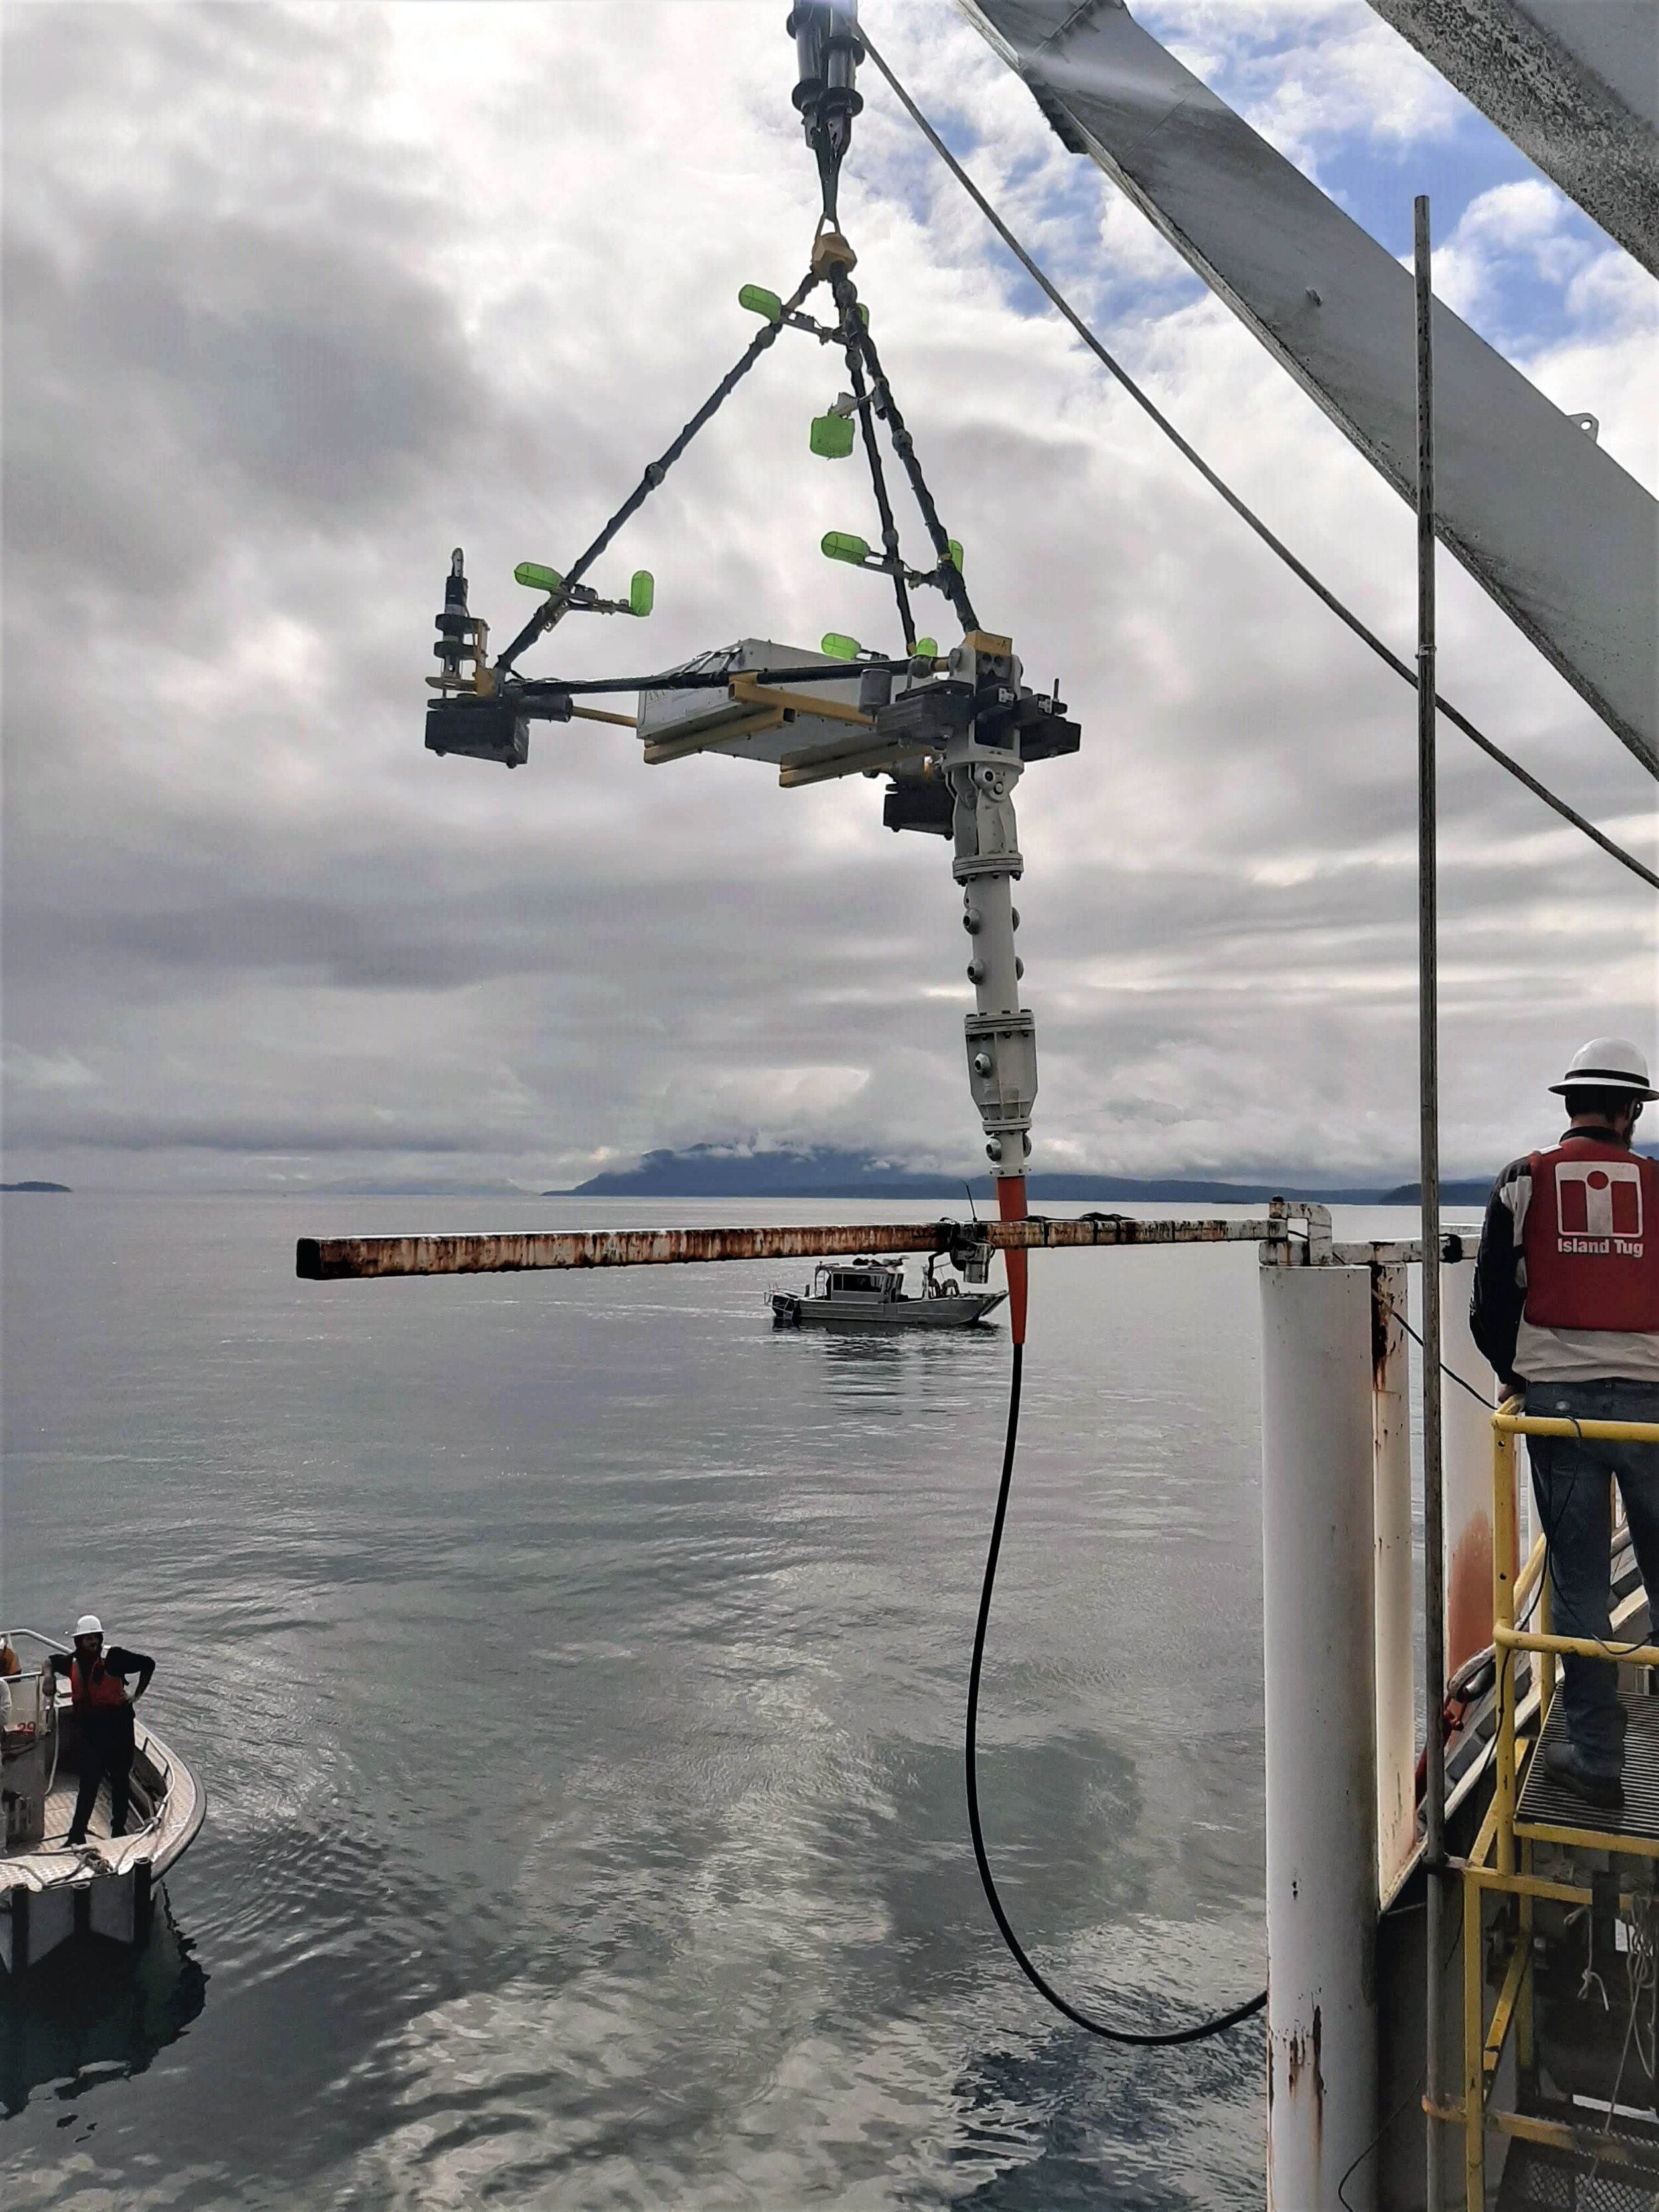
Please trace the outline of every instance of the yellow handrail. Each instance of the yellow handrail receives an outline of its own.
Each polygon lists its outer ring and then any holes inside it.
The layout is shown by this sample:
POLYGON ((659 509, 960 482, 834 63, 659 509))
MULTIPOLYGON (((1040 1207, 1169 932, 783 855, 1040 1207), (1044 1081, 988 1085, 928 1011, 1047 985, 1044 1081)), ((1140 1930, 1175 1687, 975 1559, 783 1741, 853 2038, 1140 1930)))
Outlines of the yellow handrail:
POLYGON ((1517 1608, 1527 1602, 1543 1572, 1547 1559, 1547 1546, 1545 1539, 1540 1535, 1527 1562, 1516 1580, 1512 1601, 1517 1608))
POLYGON ((1493 1431, 1504 1435, 1520 1434, 1583 1438, 1598 1441, 1659 1443, 1659 1424, 1583 1419, 1551 1416, 1529 1416, 1508 1410, 1517 1402, 1512 1399, 1491 1416, 1493 1431))
POLYGON ((1494 1642, 1502 1648, 1609 1660, 1628 1665, 1659 1666, 1659 1645, 1646 1644, 1627 1644, 1592 1638, 1571 1637, 1495 1626, 1494 1642))
MULTIPOLYGON (((1558 1656, 1608 1657, 1626 1664, 1659 1666, 1659 1644, 1623 1644, 1551 1633, 1546 1540, 1540 1538, 1524 1567, 1516 1572, 1518 1523, 1514 1440, 1517 1435, 1659 1443, 1659 1424, 1528 1416, 1513 1398, 1493 1414, 1493 1647, 1498 1667, 1494 1796, 1480 1844, 1492 1850, 1494 1864, 1484 1867, 1485 1848, 1478 1848, 1463 1867, 1464 2119, 1467 2201, 1471 2212, 1484 2212, 1486 2082, 1493 2077, 1511 2024, 1519 2022, 1524 2039, 1530 2021, 1531 1907, 1533 1899, 1559 1888, 1531 1875, 1529 1861, 1517 1868, 1515 1653, 1523 1650, 1537 1656, 1540 1736, 1553 1699, 1558 1656), (1520 1935, 1490 2027, 1483 2021, 1482 1897, 1489 1888, 1518 1894, 1520 1935), (1534 1630, 1516 1627, 1516 1614, 1538 1590, 1541 1625, 1534 1630)), ((1515 2134, 1533 2126, 1513 2115, 1499 2114, 1498 2124, 1515 2134)), ((1617 1838, 1598 1832, 1582 1840, 1616 1849, 1617 1838)), ((1550 1830, 1565 1840, 1570 1831, 1550 1830)))

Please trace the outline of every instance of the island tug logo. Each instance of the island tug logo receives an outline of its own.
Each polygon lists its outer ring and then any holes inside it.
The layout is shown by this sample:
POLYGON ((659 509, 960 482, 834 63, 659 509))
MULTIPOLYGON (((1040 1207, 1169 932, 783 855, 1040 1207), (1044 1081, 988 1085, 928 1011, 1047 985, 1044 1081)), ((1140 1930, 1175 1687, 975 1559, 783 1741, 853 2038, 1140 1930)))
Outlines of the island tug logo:
POLYGON ((1561 1161, 1555 1165, 1559 1251, 1564 1254, 1626 1256, 1639 1259, 1643 1256, 1643 1199, 1640 1169, 1638 1163, 1561 1161))

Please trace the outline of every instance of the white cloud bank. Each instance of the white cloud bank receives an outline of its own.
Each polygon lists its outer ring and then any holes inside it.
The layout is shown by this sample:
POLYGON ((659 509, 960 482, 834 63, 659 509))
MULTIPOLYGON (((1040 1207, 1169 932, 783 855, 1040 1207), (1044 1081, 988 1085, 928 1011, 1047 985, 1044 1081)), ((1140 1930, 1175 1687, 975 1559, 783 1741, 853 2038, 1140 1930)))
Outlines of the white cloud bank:
MULTIPOLYGON (((6 940, 9 1172, 83 1182, 217 1185, 420 1172, 545 1186, 647 1146, 746 1135, 860 1144, 957 1166, 978 1156, 959 1056, 963 951, 944 847, 883 832, 872 784, 787 793, 724 759, 646 771, 624 733, 540 725, 517 775, 422 752, 422 683, 448 549, 459 542, 499 644, 532 604, 509 580, 517 559, 567 562, 745 343, 740 283, 791 283, 812 231, 811 169, 789 108, 790 52, 770 11, 718 6, 31 8, 10 15, 5 71, 6 940)), ((1043 1056, 1036 1164, 1124 1170, 1408 1172, 1415 1135, 1413 702, 1239 529, 1016 280, 872 74, 843 199, 882 349, 988 620, 1010 630, 1042 682, 1056 669, 1085 735, 1079 757, 1033 769, 1021 787, 1024 941, 1043 1056)), ((1218 466, 1399 648, 1410 647, 1413 531, 1407 511, 1092 169, 1063 153, 1022 88, 948 9, 918 3, 884 14, 883 46, 925 105, 975 142, 973 167, 1218 466)), ((1655 910, 1648 895, 1447 732, 1442 811, 1447 1166, 1486 1170, 1551 1126, 1542 1085, 1588 1032, 1654 1034, 1655 910)), ((868 487, 806 454, 806 422, 841 386, 837 363, 791 337, 735 397, 597 573, 657 572, 659 612, 649 624, 570 622, 530 665, 574 674, 648 666, 747 632, 811 642, 828 627, 889 642, 882 587, 817 556, 825 527, 867 527, 868 487)), ((1442 258, 1478 323, 1521 259, 1536 311, 1507 344, 1562 405, 1594 411, 1623 465, 1654 483, 1653 288, 1531 181, 1475 198, 1442 258)), ((1248 76, 1258 120, 1312 164, 1371 143, 1382 82, 1394 142, 1430 165, 1461 107, 1358 3, 1263 5, 1158 7, 1155 23, 1248 76)), ((1652 786, 1571 693, 1448 563, 1442 687, 1613 833, 1654 851, 1652 786)))

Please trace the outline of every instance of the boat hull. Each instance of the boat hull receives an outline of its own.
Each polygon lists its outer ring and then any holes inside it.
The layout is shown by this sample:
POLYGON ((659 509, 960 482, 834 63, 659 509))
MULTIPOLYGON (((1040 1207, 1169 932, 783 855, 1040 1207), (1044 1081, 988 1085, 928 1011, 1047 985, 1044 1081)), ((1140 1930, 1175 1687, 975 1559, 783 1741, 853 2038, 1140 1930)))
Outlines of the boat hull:
POLYGON ((59 1758, 46 1808, 46 1837, 36 1847, 0 1852, 0 1966, 15 1979, 75 1936, 90 1934, 127 1945, 138 1944, 148 1933, 155 1887, 198 1833, 205 1812, 205 1794, 183 1760, 152 1731, 138 1726, 132 1771, 134 1808, 140 1824, 119 1839, 109 1837, 107 1788, 101 1791, 86 1846, 71 1851, 62 1840, 71 1816, 77 1783, 73 1715, 61 1713, 59 1758))
POLYGON ((976 1326, 1006 1299, 1006 1291, 983 1293, 971 1292, 934 1297, 876 1301, 834 1297, 806 1297, 777 1293, 772 1300, 775 1324, 781 1327, 823 1328, 837 1331, 881 1332, 917 1329, 960 1329, 976 1326))

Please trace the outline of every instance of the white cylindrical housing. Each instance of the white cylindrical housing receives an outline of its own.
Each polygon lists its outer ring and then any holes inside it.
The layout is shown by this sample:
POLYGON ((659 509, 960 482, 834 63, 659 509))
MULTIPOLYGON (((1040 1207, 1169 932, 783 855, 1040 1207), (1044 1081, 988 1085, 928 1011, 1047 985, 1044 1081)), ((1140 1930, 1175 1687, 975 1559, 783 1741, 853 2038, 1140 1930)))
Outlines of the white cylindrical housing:
POLYGON ((1378 2064, 1375 1960, 1377 1914, 1374 1594, 1371 1285, 1370 1267, 1270 1267, 1261 1271, 1267 1926, 1269 1958, 1267 2188, 1275 2212, 1372 2212, 1378 2064))
POLYGON ((1413 1513, 1407 1337, 1401 1322, 1407 1312, 1407 1269, 1402 1265, 1374 1269, 1372 1434, 1376 1614, 1376 1725, 1378 1820, 1377 1853, 1380 1891, 1386 1896, 1403 1872, 1416 1842, 1413 1513))
POLYGON ((1493 1443, 1489 1409, 1494 1402, 1495 1377, 1471 1337, 1468 1317, 1475 1264, 1473 1259, 1442 1267, 1442 1363, 1480 1395, 1482 1404, 1447 1376, 1443 1410, 1443 1456, 1445 1540, 1446 1659, 1448 1680, 1465 1661, 1492 1644, 1493 1544, 1492 1519, 1493 1443))

